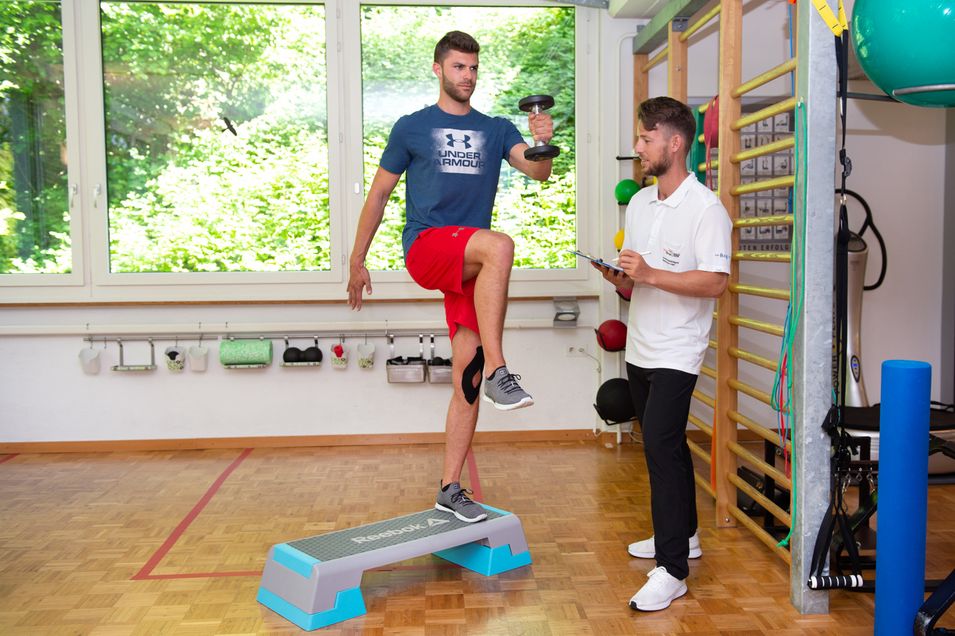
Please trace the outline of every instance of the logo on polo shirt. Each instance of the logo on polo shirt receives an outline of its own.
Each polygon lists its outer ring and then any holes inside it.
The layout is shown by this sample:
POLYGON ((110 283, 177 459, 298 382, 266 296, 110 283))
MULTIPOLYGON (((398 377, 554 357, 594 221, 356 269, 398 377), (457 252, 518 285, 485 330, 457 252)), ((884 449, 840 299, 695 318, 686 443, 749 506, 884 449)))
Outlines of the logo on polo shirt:
POLYGON ((437 128, 432 130, 432 136, 434 143, 434 165, 438 172, 477 175, 483 173, 486 165, 485 137, 483 132, 477 131, 442 128, 437 128))
POLYGON ((662 260, 665 264, 671 266, 675 266, 679 264, 681 253, 677 250, 671 247, 664 247, 663 253, 662 260))

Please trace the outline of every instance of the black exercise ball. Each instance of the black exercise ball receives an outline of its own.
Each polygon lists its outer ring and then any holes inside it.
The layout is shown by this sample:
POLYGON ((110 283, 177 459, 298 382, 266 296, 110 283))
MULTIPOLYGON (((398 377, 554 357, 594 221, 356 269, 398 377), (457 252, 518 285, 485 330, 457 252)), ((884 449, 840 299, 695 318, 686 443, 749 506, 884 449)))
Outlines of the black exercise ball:
POLYGON ((287 347, 283 353, 283 362, 290 363, 301 362, 303 358, 303 352, 299 348, 295 347, 287 347))
POLYGON ((323 358, 322 352, 318 346, 311 346, 302 351, 302 357, 303 361, 310 362, 321 362, 323 358))
POLYGON ((594 407, 601 418, 609 424, 615 424, 635 419, 635 412, 629 387, 629 381, 624 378, 613 378, 603 383, 597 392, 594 407))

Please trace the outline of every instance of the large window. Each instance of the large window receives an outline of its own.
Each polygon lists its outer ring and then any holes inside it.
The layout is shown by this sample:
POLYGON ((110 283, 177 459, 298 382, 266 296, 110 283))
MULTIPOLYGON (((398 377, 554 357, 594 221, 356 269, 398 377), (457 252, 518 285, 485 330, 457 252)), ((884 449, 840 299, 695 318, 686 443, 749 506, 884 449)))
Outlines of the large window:
MULTIPOLYGON (((575 267, 574 256, 567 251, 577 246, 575 151, 575 11, 573 7, 550 8, 528 7, 465 7, 362 5, 361 14, 363 136, 365 186, 369 187, 393 124, 401 116, 436 102, 438 94, 437 81, 432 71, 434 45, 448 31, 456 29, 470 33, 481 45, 479 76, 472 105, 485 114, 510 118, 530 142, 526 116, 517 106, 522 96, 546 93, 555 97, 555 106, 549 111, 555 122, 554 144, 561 148, 550 181, 543 183, 531 180, 504 163, 494 213, 494 228, 514 237, 516 267, 538 269, 575 267)), ((387 212, 366 261, 371 270, 392 270, 404 268, 401 241, 405 207, 404 180, 393 194, 387 212)))
MULTIPOLYGON (((562 149, 549 180, 537 183, 503 161, 491 226, 515 238, 516 265, 510 293, 521 296, 591 292, 597 279, 567 251, 590 241, 597 219, 582 223, 577 210, 595 209, 594 163, 597 147, 598 9, 547 0, 0 0, 0 305, 10 303, 344 300, 357 219, 391 129, 397 119, 436 102, 439 93, 432 67, 434 45, 449 30, 467 31, 481 43, 480 70, 473 106, 483 114, 510 119, 528 142, 532 139, 518 101, 534 93, 554 96, 555 145, 562 149)), ((431 298, 405 272, 401 243, 405 211, 405 184, 396 188, 367 259, 378 299, 431 298)))
POLYGON ((110 272, 152 272, 313 271, 330 269, 329 197, 325 49, 325 13, 323 5, 280 5, 103 1, 101 7, 106 131, 110 272))
POLYGON ((72 269, 72 259, 67 174, 66 129, 64 96, 63 43, 60 1, 4 0, 0 5, 0 274, 47 273, 69 273, 72 269))

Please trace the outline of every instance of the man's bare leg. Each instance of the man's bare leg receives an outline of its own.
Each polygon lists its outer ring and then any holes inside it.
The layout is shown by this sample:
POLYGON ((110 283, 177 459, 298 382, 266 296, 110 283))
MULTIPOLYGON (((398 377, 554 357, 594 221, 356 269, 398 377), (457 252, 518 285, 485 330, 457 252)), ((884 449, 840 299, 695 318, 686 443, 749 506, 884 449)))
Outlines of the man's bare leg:
MULTIPOLYGON (((472 330, 459 326, 452 341, 452 383, 453 391, 446 419, 446 430, 444 464, 442 479, 442 486, 459 481, 473 437, 478 417, 479 401, 475 398, 469 402, 465 395, 462 383, 465 370, 474 359, 478 348, 481 344, 480 336, 472 330)), ((476 377, 466 378, 464 382, 470 382, 472 387, 481 383, 480 368, 476 377)))
POLYGON ((503 329, 507 306, 509 279, 514 257, 514 242, 507 234, 482 229, 473 234, 465 248, 465 259, 462 277, 465 282, 474 279, 474 302, 478 326, 485 357, 484 372, 487 382, 483 398, 500 410, 512 410, 533 405, 533 399, 517 382, 519 376, 510 373, 506 366, 502 348, 503 329))
POLYGON ((502 347, 503 329, 506 312, 509 281, 514 255, 514 242, 507 234, 483 229, 476 231, 469 240, 465 250, 465 261, 463 271, 463 281, 476 278, 474 299, 480 333, 480 343, 483 347, 485 359, 485 375, 505 365, 502 347))
POLYGON ((483 358, 477 333, 460 326, 452 340, 452 376, 453 392, 447 415, 444 466, 441 486, 435 505, 436 509, 452 514, 461 521, 471 523, 487 519, 487 511, 468 497, 469 492, 461 488, 460 477, 474 434, 478 413, 478 386, 481 380, 483 358))

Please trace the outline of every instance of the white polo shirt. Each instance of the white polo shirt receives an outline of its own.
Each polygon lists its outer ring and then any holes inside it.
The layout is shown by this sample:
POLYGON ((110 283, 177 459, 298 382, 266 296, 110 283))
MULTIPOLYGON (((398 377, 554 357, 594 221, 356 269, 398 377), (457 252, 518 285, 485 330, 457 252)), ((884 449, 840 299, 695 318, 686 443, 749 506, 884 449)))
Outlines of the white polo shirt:
MULTIPOLYGON (((697 270, 730 273, 731 221, 719 198, 691 173, 667 199, 659 201, 657 185, 643 188, 631 199, 626 212, 624 248, 639 252, 650 251, 644 258, 651 267, 676 272, 697 270)), ((629 311, 626 362, 645 368, 670 368, 698 375, 707 349, 715 299, 677 295, 648 285, 636 284, 633 290, 629 311)))

